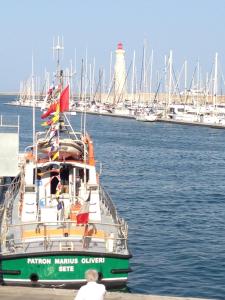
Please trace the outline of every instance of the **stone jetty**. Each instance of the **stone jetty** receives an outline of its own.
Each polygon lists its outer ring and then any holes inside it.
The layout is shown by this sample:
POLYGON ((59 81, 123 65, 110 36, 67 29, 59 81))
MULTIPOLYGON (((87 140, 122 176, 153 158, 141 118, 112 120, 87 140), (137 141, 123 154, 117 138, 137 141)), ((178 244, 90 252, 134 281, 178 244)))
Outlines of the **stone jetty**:
MULTIPOLYGON (((48 288, 38 288, 18 287, 0 286, 0 299, 9 300, 49 300, 73 300, 77 292, 77 291, 72 290, 48 288)), ((111 292, 107 292, 106 297, 105 295, 105 300, 204 300, 199 298, 181 297, 164 296, 154 295, 135 294, 127 293, 111 292)))

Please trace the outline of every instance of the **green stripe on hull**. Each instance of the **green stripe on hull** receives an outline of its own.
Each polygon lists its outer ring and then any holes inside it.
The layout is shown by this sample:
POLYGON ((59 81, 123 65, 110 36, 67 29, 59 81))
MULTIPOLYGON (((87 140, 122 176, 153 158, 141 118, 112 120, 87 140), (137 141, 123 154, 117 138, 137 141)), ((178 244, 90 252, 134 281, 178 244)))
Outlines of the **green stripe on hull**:
POLYGON ((102 279, 122 280, 127 278, 127 273, 118 274, 114 274, 110 271, 120 269, 125 270, 129 268, 129 258, 106 257, 74 255, 58 255, 40 256, 21 258, 14 258, 6 259, 2 256, 2 270, 12 271, 16 270, 22 272, 17 275, 3 275, 3 280, 9 280, 11 279, 17 281, 21 280, 24 281, 30 281, 32 274, 36 274, 38 277, 38 281, 77 281, 85 279, 84 275, 86 270, 91 269, 95 269, 102 274, 102 279))

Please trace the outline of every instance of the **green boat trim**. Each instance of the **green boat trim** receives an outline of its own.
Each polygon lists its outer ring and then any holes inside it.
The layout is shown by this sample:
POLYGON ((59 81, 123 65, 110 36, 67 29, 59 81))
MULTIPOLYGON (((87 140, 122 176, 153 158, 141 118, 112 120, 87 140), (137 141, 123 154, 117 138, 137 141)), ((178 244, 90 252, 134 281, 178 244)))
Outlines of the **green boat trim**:
POLYGON ((51 286, 69 288, 78 288, 86 281, 84 277, 85 272, 89 269, 96 269, 99 273, 100 282, 104 283, 108 289, 124 287, 127 282, 128 273, 132 271, 129 266, 129 260, 131 255, 126 256, 122 255, 89 252, 89 253, 76 252, 74 251, 69 253, 65 251, 63 253, 59 251, 38 254, 36 253, 28 253, 13 255, 4 255, 0 257, 0 263, 1 269, 0 271, 2 283, 7 285, 40 286, 51 286))

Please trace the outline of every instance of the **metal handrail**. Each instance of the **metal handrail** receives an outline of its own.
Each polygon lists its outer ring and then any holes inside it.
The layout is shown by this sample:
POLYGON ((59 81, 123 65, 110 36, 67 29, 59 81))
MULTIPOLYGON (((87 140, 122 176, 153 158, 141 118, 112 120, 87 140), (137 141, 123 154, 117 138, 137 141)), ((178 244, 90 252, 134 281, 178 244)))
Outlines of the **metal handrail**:
MULTIPOLYGON (((70 224, 69 225, 73 224, 79 226, 81 225, 73 221, 49 221, 45 222, 37 221, 35 222, 25 222, 18 224, 14 224, 8 225, 9 228, 20 227, 24 227, 34 225, 50 226, 54 226, 54 227, 58 225, 62 226, 66 224, 70 224)), ((109 226, 116 227, 120 227, 123 225, 119 223, 116 224, 108 223, 97 222, 93 221, 84 225, 93 225, 91 224, 98 225, 109 226)), ((65 228, 67 227, 63 227, 61 228, 65 228)), ((83 224, 82 225, 83 227, 83 224)))
POLYGON ((5 192, 5 197, 1 213, 1 238, 0 249, 3 247, 1 246, 5 244, 8 230, 9 224, 12 218, 12 205, 14 198, 14 197, 18 192, 20 184, 20 177, 15 177, 9 187, 6 193, 5 192))
POLYGON ((15 194, 18 192, 20 185, 20 177, 15 177, 9 186, 5 194, 4 207, 10 208, 9 207, 10 203, 11 204, 14 199, 15 194))
POLYGON ((108 208, 110 213, 112 216, 113 220, 117 223, 119 223, 119 220, 116 208, 111 199, 109 195, 105 190, 102 185, 98 186, 100 187, 99 190, 101 202, 102 201, 106 207, 107 208, 108 208))
MULTIPOLYGON (((18 248, 17 252, 24 251, 25 247, 31 246, 41 240, 44 242, 43 247, 40 251, 47 251, 47 243, 52 242, 56 243, 65 242, 77 242, 77 238, 89 238, 102 240, 105 243, 110 240, 114 242, 114 248, 113 253, 120 253, 122 246, 123 251, 127 251, 127 235, 120 236, 119 233, 121 229, 122 224, 112 224, 108 223, 92 222, 86 225, 92 225, 92 224, 101 226, 96 230, 102 230, 104 226, 111 226, 116 228, 117 235, 115 236, 110 235, 111 230, 105 232, 105 235, 101 236, 87 235, 83 232, 80 232, 76 234, 71 234, 69 230, 74 229, 69 225, 77 223, 70 221, 59 221, 55 222, 33 222, 21 224, 17 224, 9 225, 8 229, 19 227, 21 231, 21 238, 10 238, 6 235, 14 232, 9 230, 2 237, 2 241, 3 248, 6 250, 13 247, 14 249, 18 248), (44 231, 41 235, 36 236, 32 237, 26 237, 22 238, 22 233, 28 226, 30 230, 42 229, 39 227, 43 227, 44 231), (63 226, 60 228, 63 231, 62 236, 54 235, 49 235, 48 231, 52 226, 56 227, 56 224, 63 226), (64 232, 66 233, 68 230, 69 236, 64 236, 64 232)), ((106 243, 105 246, 105 250, 107 253, 107 248, 106 243)), ((1 250, 4 254, 7 252, 2 249, 1 250)), ((9 253, 16 251, 9 250, 9 253)), ((79 224, 76 228, 80 228, 79 224)))
MULTIPOLYGON (((49 250, 48 244, 54 242, 55 246, 63 242, 68 242, 68 243, 72 242, 76 243, 80 241, 72 237, 51 238, 47 236, 42 236, 41 238, 40 236, 38 241, 33 240, 26 241, 18 239, 7 239, 6 242, 6 246, 7 244, 5 251, 0 250, 0 255, 5 255, 10 254, 12 255, 16 253, 24 253, 25 248, 27 250, 30 245, 31 249, 33 244, 34 246, 36 243, 40 243, 40 239, 43 239, 44 242, 42 247, 39 246, 36 250, 37 254, 38 253, 48 252, 49 250)), ((124 238, 118 238, 110 237, 111 236, 102 238, 104 244, 108 241, 114 241, 114 249, 111 250, 113 251, 108 251, 106 246, 105 244, 104 250, 105 254, 110 252, 115 254, 118 253, 128 253, 127 242, 128 241, 124 238), (123 242, 122 252, 121 250, 121 246, 123 242)), ((90 252, 90 248, 83 248, 81 245, 82 251, 83 251, 86 252, 90 252)), ((86 238, 90 237, 95 239, 95 237, 91 236, 85 236, 85 239, 86 238)), ((102 253, 102 247, 101 249, 100 247, 99 252, 102 253)), ((84 238, 84 236, 80 235, 79 238, 84 238)), ((98 253, 98 248, 94 251, 98 253)), ((78 249, 78 251, 81 251, 81 250, 78 249)))

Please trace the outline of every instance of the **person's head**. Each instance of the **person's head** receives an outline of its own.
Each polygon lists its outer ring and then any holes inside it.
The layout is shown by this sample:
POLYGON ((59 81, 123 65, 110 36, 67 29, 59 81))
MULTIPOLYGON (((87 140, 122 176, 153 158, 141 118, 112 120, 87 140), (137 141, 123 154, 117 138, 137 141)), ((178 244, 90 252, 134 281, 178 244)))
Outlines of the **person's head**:
POLYGON ((98 278, 98 273, 97 271, 93 269, 90 269, 85 272, 85 277, 88 283, 89 282, 97 282, 98 278))

